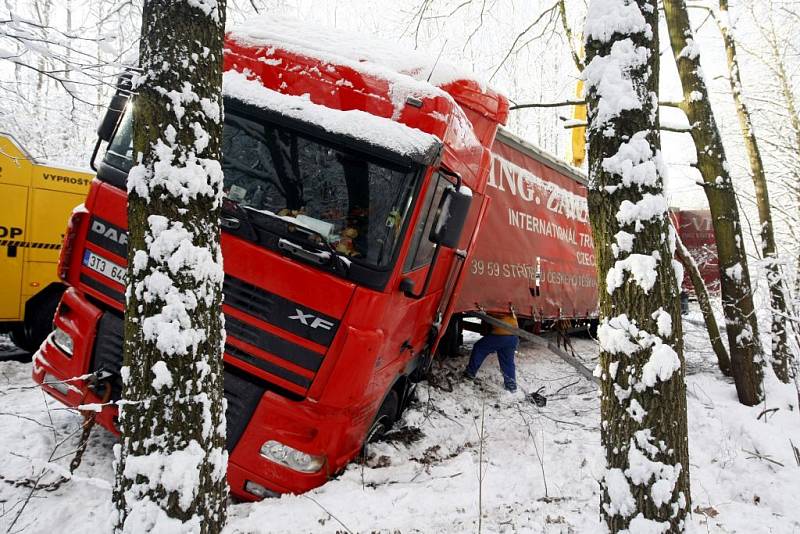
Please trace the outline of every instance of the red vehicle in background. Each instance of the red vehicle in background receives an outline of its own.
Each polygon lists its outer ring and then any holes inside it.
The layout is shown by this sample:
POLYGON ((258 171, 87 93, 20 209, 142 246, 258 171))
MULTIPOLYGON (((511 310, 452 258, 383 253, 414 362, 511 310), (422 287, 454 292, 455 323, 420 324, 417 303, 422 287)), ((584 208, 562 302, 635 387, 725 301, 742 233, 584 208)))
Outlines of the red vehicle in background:
MULTIPOLYGON (((707 210, 673 210, 673 219, 682 242, 691 254, 698 267, 701 276, 709 292, 714 293, 719 293, 720 289, 719 269, 714 232, 712 224, 711 212, 707 210)), ((688 273, 685 272, 683 286, 687 291, 694 292, 694 288, 688 273)))
MULTIPOLYGON (((457 331, 461 311, 512 311, 537 324, 562 318, 591 319, 597 315, 597 288, 583 177, 560 162, 499 128, 509 114, 507 98, 444 65, 409 65, 415 54, 397 53, 394 45, 340 41, 338 34, 316 29, 307 40, 303 26, 260 21, 227 36, 224 64, 225 123, 223 145, 226 200, 221 221, 226 278, 224 286, 227 340, 224 350, 230 485, 233 495, 246 500, 315 488, 342 470, 370 438, 397 419, 429 365, 449 323, 457 331)), ((69 406, 120 398, 123 310, 127 250, 126 177, 131 165, 131 120, 124 95, 121 90, 99 130, 100 138, 110 141, 83 209, 72 214, 58 271, 67 288, 54 321, 55 329, 35 357, 33 375, 47 393, 69 406)), ((102 426, 116 432, 116 409, 108 406, 97 417, 102 426)))

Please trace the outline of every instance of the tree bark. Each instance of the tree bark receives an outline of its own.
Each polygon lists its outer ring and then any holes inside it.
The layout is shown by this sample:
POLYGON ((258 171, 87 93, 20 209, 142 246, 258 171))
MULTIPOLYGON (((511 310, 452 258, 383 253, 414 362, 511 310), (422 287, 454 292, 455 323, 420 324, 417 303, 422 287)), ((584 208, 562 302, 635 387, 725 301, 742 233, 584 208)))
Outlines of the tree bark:
POLYGON ((732 371, 739 400, 742 404, 753 406, 761 401, 763 373, 757 327, 748 267, 737 202, 721 137, 711 107, 697 49, 684 0, 664 0, 664 7, 673 53, 683 88, 684 100, 679 107, 687 114, 697 154, 697 166, 703 178, 705 191, 711 211, 719 262, 723 311, 725 316, 732 371))
POLYGON ((721 336, 717 322, 715 318, 707 289, 696 263, 690 253, 688 249, 684 246, 679 237, 676 237, 677 241, 676 246, 676 255, 688 272, 697 297, 700 308, 703 315, 710 341, 718 362, 719 370, 726 376, 731 376, 730 359, 727 350, 722 341, 721 336))
POLYGON ((114 499, 117 512, 115 532, 220 532, 225 522, 227 493, 222 350, 224 339, 221 294, 223 275, 218 222, 223 180, 220 162, 220 144, 222 133, 222 59, 225 0, 198 2, 173 2, 169 0, 148 0, 144 2, 140 55, 142 71, 133 110, 135 166, 128 176, 128 218, 129 226, 128 281, 124 339, 123 398, 120 408, 121 446, 118 450, 114 499))
POLYGON ((731 88, 749 162, 755 193, 760 225, 761 248, 766 270, 772 311, 771 328, 772 367, 777 377, 786 384, 790 381, 789 362, 792 356, 788 341, 788 334, 785 317, 788 311, 783 280, 778 261, 766 174, 757 140, 753 128, 750 113, 742 94, 742 83, 735 42, 729 23, 728 0, 719 0, 720 11, 718 25, 724 41, 731 88))
POLYGON ((590 3, 585 33, 587 62, 583 75, 587 86, 589 158, 589 212, 596 250, 600 303, 601 440, 604 446, 607 466, 601 485, 601 517, 611 532, 633 531, 682 532, 690 506, 689 466, 682 331, 681 327, 679 289, 675 271, 675 237, 668 221, 666 200, 664 196, 657 96, 659 61, 657 0, 622 0, 609 11, 608 1, 596 2, 590 3), (609 12, 621 13, 627 23, 610 22, 609 12))

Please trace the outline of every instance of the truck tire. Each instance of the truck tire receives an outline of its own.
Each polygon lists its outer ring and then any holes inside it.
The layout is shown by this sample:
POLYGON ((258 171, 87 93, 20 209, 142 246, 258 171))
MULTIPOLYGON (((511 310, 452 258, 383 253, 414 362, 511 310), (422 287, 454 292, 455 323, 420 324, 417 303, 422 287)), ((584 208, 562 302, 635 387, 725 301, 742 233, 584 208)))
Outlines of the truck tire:
POLYGON ((30 301, 26 307, 26 312, 24 322, 12 328, 11 333, 11 339, 17 347, 31 353, 36 351, 52 331, 53 327, 53 319, 62 294, 60 290, 47 290, 30 301))
POLYGON ((399 404, 399 397, 396 390, 392 389, 387 395, 378 411, 365 439, 365 448, 368 443, 377 441, 382 439, 397 419, 399 404))
POLYGON ((24 323, 17 323, 12 326, 9 331, 9 336, 13 344, 17 347, 27 352, 31 352, 31 344, 27 335, 24 323))
POLYGON ((463 343, 463 334, 461 321, 459 316, 454 315, 449 322, 448 326, 439 342, 437 349, 438 356, 442 358, 456 357, 460 355, 459 350, 463 343))

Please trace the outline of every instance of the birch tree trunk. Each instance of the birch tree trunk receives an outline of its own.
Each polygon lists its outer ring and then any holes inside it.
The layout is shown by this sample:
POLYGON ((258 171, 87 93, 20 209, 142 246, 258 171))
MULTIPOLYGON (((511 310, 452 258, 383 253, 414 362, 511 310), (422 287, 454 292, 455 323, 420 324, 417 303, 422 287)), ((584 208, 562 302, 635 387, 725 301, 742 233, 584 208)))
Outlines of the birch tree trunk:
POLYGON ((772 367, 777 377, 784 383, 790 382, 789 365, 792 354, 788 342, 787 316, 788 312, 784 282, 778 261, 766 174, 757 139, 755 135, 749 110, 743 99, 741 78, 735 42, 730 26, 727 0, 719 0, 720 11, 718 25, 724 41, 731 88, 749 162, 755 193, 760 225, 760 233, 762 254, 765 264, 772 311, 771 318, 771 333, 772 367))
POLYGON ((128 282, 124 337, 123 400, 120 407, 121 446, 117 450, 115 497, 117 532, 219 533, 225 521, 227 493, 222 351, 224 337, 221 297, 223 275, 218 220, 223 181, 220 160, 222 125, 221 78, 225 0, 205 0, 201 2, 176 2, 169 0, 145 0, 140 47, 141 75, 134 109, 134 166, 128 177, 128 219, 129 223, 128 282))
POLYGON ((739 400, 742 404, 751 406, 761 402, 763 373, 748 265, 736 199, 723 144, 711 107, 700 61, 700 54, 695 42, 684 0, 664 0, 663 4, 670 37, 671 46, 683 87, 684 99, 680 106, 687 116, 697 155, 697 166, 703 178, 705 191, 711 212, 719 262, 723 311, 725 316, 732 371, 739 400))
POLYGON ((607 467, 601 484, 601 517, 611 532, 683 532, 690 504, 689 467, 683 351, 678 280, 683 277, 680 265, 673 257, 676 236, 669 223, 667 203, 663 193, 663 162, 661 158, 658 105, 658 6, 656 0, 591 0, 585 29, 587 62, 583 75, 587 86, 589 162, 589 210, 596 251, 600 301, 601 437, 605 450, 607 467))

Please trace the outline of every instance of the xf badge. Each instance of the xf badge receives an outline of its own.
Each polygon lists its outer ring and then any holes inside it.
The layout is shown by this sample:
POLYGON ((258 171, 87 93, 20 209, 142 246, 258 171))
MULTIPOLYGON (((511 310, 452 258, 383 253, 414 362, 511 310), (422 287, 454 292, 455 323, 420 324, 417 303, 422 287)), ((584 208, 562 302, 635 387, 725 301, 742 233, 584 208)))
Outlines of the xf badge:
POLYGON ((319 318, 312 314, 304 313, 300 310, 296 309, 297 314, 289 317, 289 319, 300 321, 303 325, 308 326, 313 329, 320 328, 327 330, 331 330, 333 323, 329 321, 319 318))

